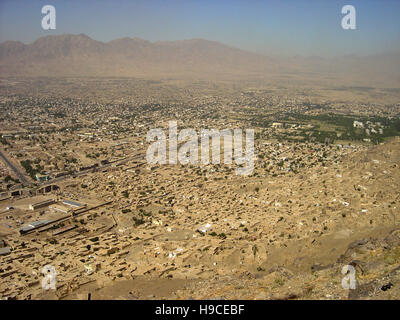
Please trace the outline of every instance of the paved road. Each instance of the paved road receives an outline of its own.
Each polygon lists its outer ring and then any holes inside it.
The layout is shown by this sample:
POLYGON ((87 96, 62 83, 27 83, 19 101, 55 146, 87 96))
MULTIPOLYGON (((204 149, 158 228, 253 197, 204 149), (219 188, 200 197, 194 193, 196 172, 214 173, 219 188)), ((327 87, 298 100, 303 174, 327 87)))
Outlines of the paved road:
POLYGON ((1 148, 0 150, 0 157, 5 163, 14 173, 18 178, 23 185, 27 185, 31 183, 30 182, 22 171, 12 163, 11 159, 10 161, 6 154, 1 148))

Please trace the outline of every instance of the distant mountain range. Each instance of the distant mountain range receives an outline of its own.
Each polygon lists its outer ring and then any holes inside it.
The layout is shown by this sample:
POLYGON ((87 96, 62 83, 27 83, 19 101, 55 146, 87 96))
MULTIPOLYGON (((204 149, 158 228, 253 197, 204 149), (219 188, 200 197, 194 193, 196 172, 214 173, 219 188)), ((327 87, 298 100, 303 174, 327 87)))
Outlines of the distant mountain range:
POLYGON ((300 57, 294 58, 274 58, 249 52, 228 46, 218 42, 198 39, 175 41, 163 41, 151 42, 138 38, 121 38, 106 43, 94 40, 83 34, 77 35, 57 35, 42 37, 30 44, 26 44, 16 41, 7 41, 0 44, 0 75, 5 76, 147 76, 176 77, 183 76, 196 77, 219 76, 225 77, 246 76, 266 76, 275 74, 307 74, 314 73, 355 74, 361 77, 379 75, 389 77, 396 80, 400 80, 400 54, 382 55, 362 58, 350 56, 335 59, 309 58, 300 57))

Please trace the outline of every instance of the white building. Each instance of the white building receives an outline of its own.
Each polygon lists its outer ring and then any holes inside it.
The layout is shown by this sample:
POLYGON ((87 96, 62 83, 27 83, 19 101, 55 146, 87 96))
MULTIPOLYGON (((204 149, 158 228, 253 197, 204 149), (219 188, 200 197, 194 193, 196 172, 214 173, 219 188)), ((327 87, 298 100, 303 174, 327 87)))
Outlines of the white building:
POLYGON ((358 121, 354 121, 353 123, 353 127, 356 128, 364 128, 364 124, 363 123, 358 121))

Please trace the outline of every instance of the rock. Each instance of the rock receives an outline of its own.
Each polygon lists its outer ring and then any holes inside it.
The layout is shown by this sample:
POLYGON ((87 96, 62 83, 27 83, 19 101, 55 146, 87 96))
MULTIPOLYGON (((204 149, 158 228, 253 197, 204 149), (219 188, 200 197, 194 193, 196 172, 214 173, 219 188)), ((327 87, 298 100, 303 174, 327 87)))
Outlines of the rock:
POLYGON ((392 289, 390 288, 394 285, 390 282, 387 284, 382 286, 381 289, 382 291, 386 291, 390 289, 392 289))

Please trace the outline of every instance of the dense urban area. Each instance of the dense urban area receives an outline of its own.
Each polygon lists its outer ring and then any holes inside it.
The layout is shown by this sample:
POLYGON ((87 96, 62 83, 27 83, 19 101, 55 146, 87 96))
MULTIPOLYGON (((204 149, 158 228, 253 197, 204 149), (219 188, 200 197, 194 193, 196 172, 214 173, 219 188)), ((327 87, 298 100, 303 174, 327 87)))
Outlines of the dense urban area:
POLYGON ((338 87, 323 84, 312 89, 283 82, 275 84, 239 81, 181 81, 166 79, 157 81, 138 78, 9 78, 0 80, 0 297, 4 299, 87 299, 89 292, 94 299, 382 299, 400 298, 400 169, 400 114, 399 91, 392 88, 338 87), (255 129, 254 170, 247 176, 235 175, 236 164, 150 164, 146 161, 147 133, 153 128, 161 128, 168 132, 169 121, 177 121, 178 129, 255 129), (344 265, 353 265, 357 273, 357 290, 346 290, 341 286, 344 265), (56 290, 43 290, 43 268, 49 265, 56 271, 56 290))

